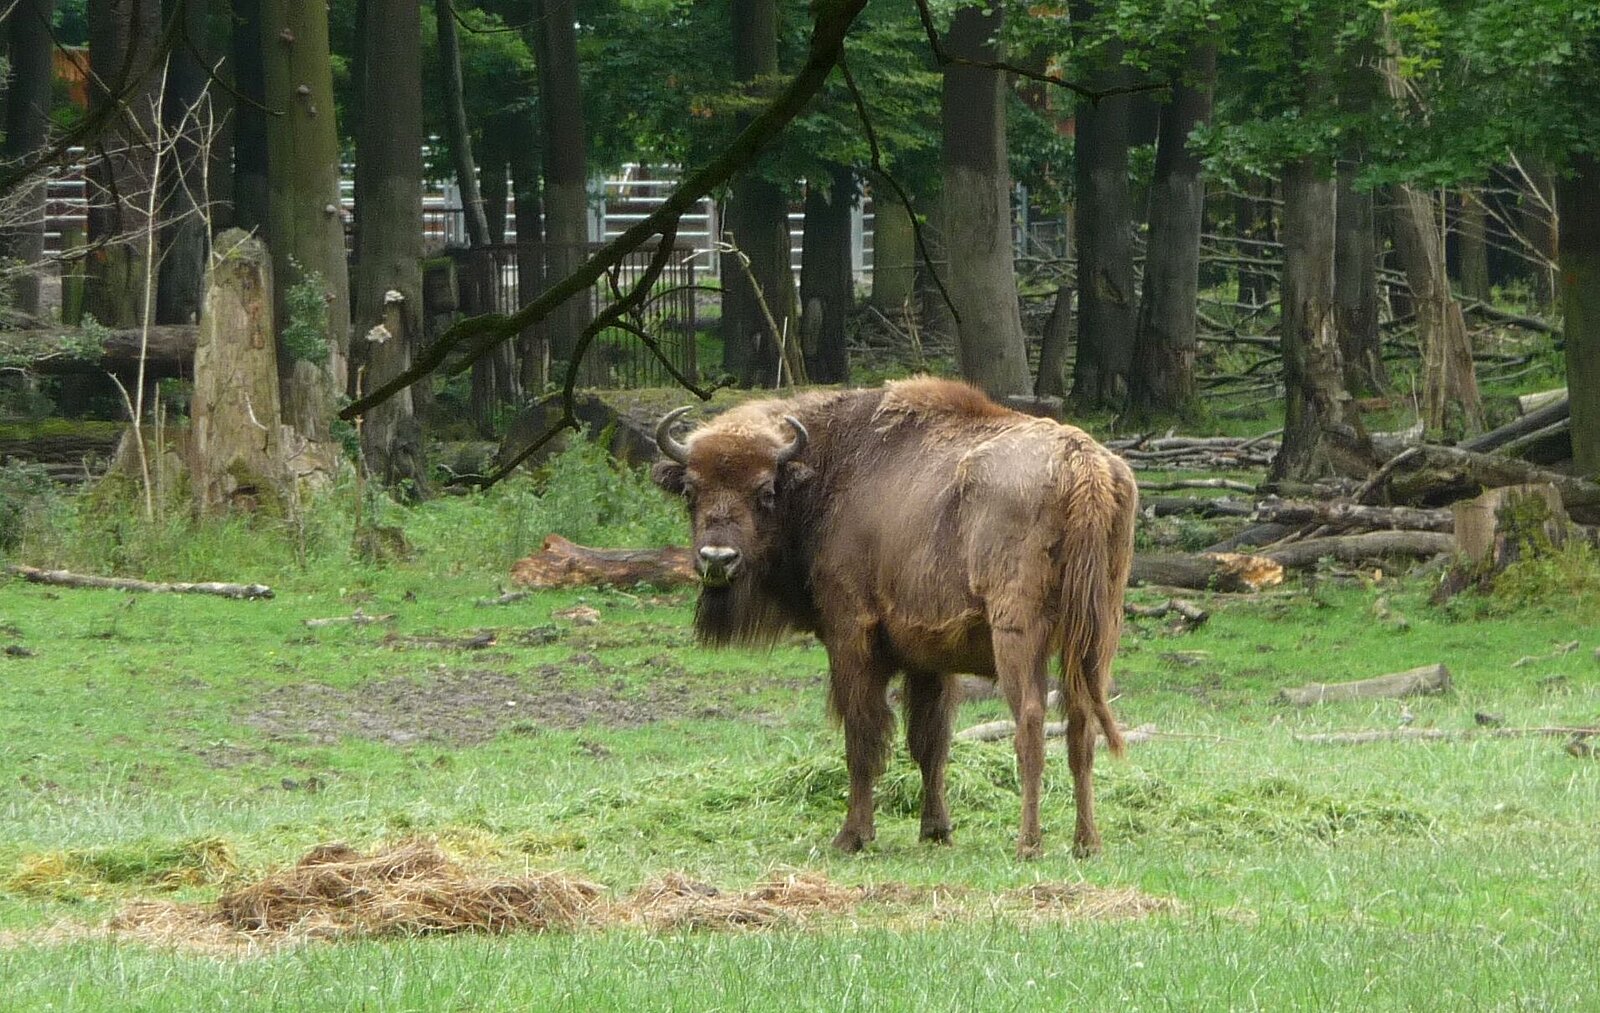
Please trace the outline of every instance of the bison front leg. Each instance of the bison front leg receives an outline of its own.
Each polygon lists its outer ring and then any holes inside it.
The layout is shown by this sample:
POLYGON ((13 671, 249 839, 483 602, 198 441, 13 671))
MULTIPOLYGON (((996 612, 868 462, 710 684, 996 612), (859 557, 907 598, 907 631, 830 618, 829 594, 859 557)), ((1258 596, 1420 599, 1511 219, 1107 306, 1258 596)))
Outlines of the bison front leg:
POLYGON ((1039 818, 1039 804, 1045 756, 1044 728, 1048 670, 1048 628, 993 628, 993 643, 997 675, 1015 720, 1015 748, 1022 793, 1022 808, 1016 852, 1019 859, 1037 858, 1042 851, 1042 833, 1039 818))
POLYGON ((935 673, 908 672, 905 679, 904 704, 908 750, 921 769, 923 788, 920 839, 942 845, 951 843, 951 826, 945 801, 945 773, 948 757, 953 713, 958 702, 957 682, 952 676, 935 673))
POLYGON ((847 815, 843 826, 833 841, 833 846, 844 853, 857 852, 875 838, 873 789, 875 781, 885 767, 893 717, 885 698, 889 672, 868 656, 855 652, 833 652, 830 656, 830 707, 842 723, 846 744, 846 758, 850 781, 847 815))

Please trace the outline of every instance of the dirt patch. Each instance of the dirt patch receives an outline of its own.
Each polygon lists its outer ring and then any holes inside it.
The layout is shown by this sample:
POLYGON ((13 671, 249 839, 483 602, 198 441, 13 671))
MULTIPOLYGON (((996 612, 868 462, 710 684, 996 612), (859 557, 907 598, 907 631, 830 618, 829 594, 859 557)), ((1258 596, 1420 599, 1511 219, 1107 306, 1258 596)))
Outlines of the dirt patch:
MULTIPOLYGON (((566 668, 548 664, 521 676, 490 670, 431 667, 423 677, 371 680, 347 689, 312 683, 276 687, 263 693, 257 708, 243 722, 275 739, 330 745, 348 736, 405 745, 425 743, 465 746, 487 741, 504 731, 532 734, 548 729, 575 729, 587 726, 634 728, 658 721, 692 717, 724 717, 735 713, 744 688, 732 680, 723 685, 691 684, 682 668, 663 668, 632 684, 618 678, 599 685, 575 685, 566 668)), ((616 671, 583 654, 570 660, 590 674, 610 675, 616 671)))
POLYGON ((1105 888, 1082 882, 1072 883, 1040 883, 1014 891, 1012 897, 1030 903, 1036 912, 1059 917, 1110 920, 1139 918, 1157 914, 1171 914, 1180 910, 1178 903, 1172 899, 1153 896, 1131 887, 1105 888))

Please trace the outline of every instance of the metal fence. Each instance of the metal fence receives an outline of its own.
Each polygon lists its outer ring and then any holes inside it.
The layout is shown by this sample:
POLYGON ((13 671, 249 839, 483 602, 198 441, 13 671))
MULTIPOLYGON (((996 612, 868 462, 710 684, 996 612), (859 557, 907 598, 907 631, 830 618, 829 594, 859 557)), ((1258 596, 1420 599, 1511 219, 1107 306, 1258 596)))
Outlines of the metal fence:
MULTIPOLYGON (((456 261, 463 313, 472 314, 491 312, 513 314, 566 273, 559 266, 579 262, 601 248, 601 243, 587 243, 574 252, 545 242, 502 244, 470 249, 454 248, 445 251, 456 261)), ((645 303, 626 318, 654 339, 659 350, 676 370, 693 379, 699 375, 695 339, 695 300, 696 260, 693 246, 678 243, 645 303)), ((670 373, 646 343, 626 330, 613 327, 601 331, 588 353, 588 380, 600 386, 631 387, 666 385, 674 382, 670 373)), ((587 294, 589 319, 616 301, 617 293, 627 294, 643 275, 658 247, 650 243, 627 254, 614 272, 589 287, 587 294)))

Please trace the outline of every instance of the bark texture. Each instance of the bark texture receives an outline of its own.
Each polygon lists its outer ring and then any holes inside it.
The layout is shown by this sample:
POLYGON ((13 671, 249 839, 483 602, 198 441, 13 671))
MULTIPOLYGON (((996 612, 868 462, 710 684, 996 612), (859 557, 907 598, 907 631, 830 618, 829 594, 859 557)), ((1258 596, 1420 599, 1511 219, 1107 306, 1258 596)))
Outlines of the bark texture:
MULTIPOLYGON (((353 301, 355 333, 364 348, 365 386, 385 382, 411 365, 411 348, 421 340, 421 302, 422 123, 420 9, 417 0, 365 0, 368 15, 363 44, 362 116, 356 162, 361 179, 353 301)), ((362 419, 361 442, 365 466, 376 480, 420 496, 427 482, 421 427, 410 389, 369 410, 362 419)))
POLYGON ((1193 130, 1209 120, 1216 67, 1216 43, 1208 42, 1194 46, 1184 74, 1174 81, 1169 102, 1161 110, 1154 175, 1150 193, 1148 242, 1142 298, 1135 336, 1129 389, 1132 412, 1135 417, 1186 412, 1195 400, 1194 373, 1199 254, 1204 208, 1204 187, 1200 154, 1190 149, 1188 139, 1193 130))
POLYGON ((1488 300, 1491 294, 1487 244, 1487 214, 1481 197, 1474 188, 1461 191, 1456 220, 1459 286, 1461 293, 1471 299, 1488 300))
MULTIPOLYGON (((1134 284, 1132 237, 1132 204, 1128 179, 1128 154, 1131 102, 1126 94, 1092 103, 1082 102, 1078 108, 1075 156, 1076 213, 1076 242, 1078 254, 1078 335, 1074 374, 1073 399, 1083 407, 1121 405, 1131 365, 1137 308, 1134 284)), ((1115 41, 1104 44, 1088 83, 1101 89, 1124 85, 1128 76, 1121 66, 1122 46, 1115 41)), ((1074 21, 1089 23, 1100 4, 1076 0, 1069 5, 1074 21)))
POLYGON ((265 104, 265 84, 263 58, 263 34, 261 30, 261 0, 232 0, 233 23, 230 49, 234 86, 243 98, 235 103, 233 126, 232 222, 237 227, 248 230, 266 228, 269 190, 267 117, 260 106, 265 104))
MULTIPOLYGON (((154 179, 155 147, 158 126, 155 105, 160 85, 159 74, 149 75, 124 99, 125 110, 99 138, 88 168, 88 237, 91 244, 102 243, 88 256, 85 307, 101 323, 112 327, 137 325, 142 319, 147 260, 151 252, 146 245, 149 217, 149 189, 154 179)), ((101 0, 89 6, 90 61, 97 71, 88 82, 91 109, 110 103, 113 90, 145 73, 154 54, 161 28, 160 0, 101 0)))
MULTIPOLYGON (((747 166, 733 184, 723 226, 750 263, 749 277, 739 265, 736 254, 724 256, 722 265, 724 366, 746 386, 773 386, 778 380, 780 355, 779 340, 797 340, 796 294, 790 261, 791 246, 787 217, 787 197, 781 186, 762 176, 758 165, 747 166), (771 335, 750 277, 760 289, 780 333, 771 335)), ((731 5, 734 75, 754 94, 757 79, 778 71, 778 6, 775 0, 742 0, 731 5)))
MULTIPOLYGON (((0 164, 20 159, 44 146, 49 126, 52 45, 50 27, 55 0, 20 0, 0 29, 8 46, 12 77, 4 95, 4 139, 0 146, 0 164)), ((40 277, 28 268, 43 259, 45 223, 46 180, 42 173, 5 197, 9 206, 0 217, 0 262, 11 261, 25 269, 11 276, 9 284, 12 306, 26 314, 38 314, 40 306, 40 277)))
MULTIPOLYGON (((546 270, 551 281, 566 276, 587 258, 588 227, 587 152, 575 24, 577 19, 573 0, 535 0, 534 31, 543 132, 541 150, 543 155, 546 270)), ((590 307, 586 292, 566 301, 545 319, 545 331, 553 358, 567 360, 591 318, 590 307)), ((584 382, 594 383, 601 378, 603 364, 594 355, 580 376, 584 382)))
MULTIPOLYGON (((943 134, 942 153, 946 241, 949 264, 947 285, 956 313, 957 347, 962 376, 995 398, 1031 391, 1014 270, 1010 182, 1005 134, 1005 77, 999 71, 948 63, 943 70, 943 134)), ((968 6, 957 10, 945 43, 954 56, 992 62, 999 57, 994 39, 1003 28, 998 11, 987 17, 984 7, 968 6)))
POLYGON ((1282 282, 1282 341, 1286 394, 1285 433, 1272 469, 1274 480, 1313 481, 1331 474, 1365 475, 1375 463, 1369 440, 1344 385, 1341 355, 1333 318, 1333 285, 1335 185, 1314 157, 1304 157, 1286 165, 1283 175, 1283 213, 1281 235, 1284 251, 1282 282))
POLYGON ((873 268, 870 303, 888 316, 905 311, 914 293, 918 258, 912 220, 903 205, 889 193, 876 206, 873 236, 873 268))
POLYGON ((192 488, 196 511, 209 514, 238 506, 264 506, 281 510, 289 492, 281 442, 278 368, 272 309, 272 264, 263 243, 240 230, 229 230, 218 237, 217 252, 208 269, 206 311, 202 318, 194 355, 194 392, 190 408, 194 444, 192 488))
POLYGON ((162 250, 155 316, 157 322, 174 324, 194 322, 199 318, 210 238, 208 224, 210 196, 207 192, 207 173, 213 121, 209 97, 207 67, 215 61, 210 52, 207 4, 202 0, 184 0, 172 12, 183 17, 185 35, 194 45, 179 45, 169 59, 166 90, 161 111, 166 134, 172 140, 171 169, 163 174, 162 250))
POLYGON ((1381 355, 1377 278, 1377 245, 1374 203, 1371 191, 1357 191, 1352 184, 1359 166, 1341 161, 1337 175, 1335 236, 1334 299, 1335 322, 1344 363, 1345 385, 1351 391, 1382 391, 1388 387, 1387 374, 1381 355))
POLYGON ((853 300, 850 222, 856 195, 855 173, 847 166, 837 166, 826 179, 808 185, 805 204, 801 288, 801 336, 808 378, 817 383, 844 383, 850 377, 845 325, 853 300))
POLYGON ((339 148, 332 88, 326 7, 322 4, 275 0, 261 0, 261 24, 265 87, 269 107, 284 113, 267 118, 270 174, 268 240, 272 254, 276 295, 274 302, 280 335, 288 322, 286 299, 289 289, 313 276, 319 278, 325 301, 326 356, 321 362, 280 354, 285 419, 313 443, 329 443, 333 400, 346 390, 350 315, 348 278, 339 197, 339 148))
POLYGON ((1590 154, 1574 157, 1571 175, 1561 180, 1558 191, 1560 218, 1560 289, 1565 322, 1565 360, 1571 407, 1571 433, 1574 467, 1579 476, 1600 477, 1600 161, 1590 154))

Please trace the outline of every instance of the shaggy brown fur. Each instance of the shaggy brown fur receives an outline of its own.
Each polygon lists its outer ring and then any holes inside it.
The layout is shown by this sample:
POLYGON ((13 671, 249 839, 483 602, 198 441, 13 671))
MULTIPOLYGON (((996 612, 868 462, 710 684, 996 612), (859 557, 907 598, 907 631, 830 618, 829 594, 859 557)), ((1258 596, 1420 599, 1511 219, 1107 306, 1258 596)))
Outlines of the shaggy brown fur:
POLYGON ((688 499, 696 552, 738 553, 727 586, 703 590, 695 619, 699 636, 713 645, 769 643, 788 629, 814 630, 829 652, 831 710, 843 724, 851 785, 846 821, 834 844, 855 851, 874 837, 872 785, 885 763, 893 720, 884 696, 887 682, 903 671, 908 745, 924 776, 922 838, 949 841, 943 779, 960 672, 997 678, 1017 721, 1016 747, 1023 794, 1018 854, 1037 855, 1048 658, 1059 655, 1078 818, 1074 846, 1081 855, 1099 849, 1091 781, 1096 725, 1119 755, 1123 742, 1105 696, 1118 639, 1138 501, 1135 481, 1127 465, 1077 428, 1007 410, 966 384, 920 377, 872 390, 814 393, 738 406, 695 432, 687 440, 687 462, 662 461, 655 470, 657 484, 688 499), (796 459, 778 468, 779 452, 796 438, 786 415, 802 423, 810 440, 796 459))

